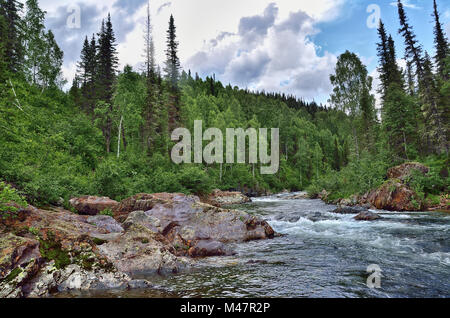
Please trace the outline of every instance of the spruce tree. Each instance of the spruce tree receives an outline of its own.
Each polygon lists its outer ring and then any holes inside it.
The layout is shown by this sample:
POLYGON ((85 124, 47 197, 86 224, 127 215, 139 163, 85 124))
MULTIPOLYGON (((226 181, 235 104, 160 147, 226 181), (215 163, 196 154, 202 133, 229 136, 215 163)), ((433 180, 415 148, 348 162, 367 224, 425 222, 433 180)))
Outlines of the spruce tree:
POLYGON ((150 11, 150 6, 148 3, 147 8, 147 15, 144 32, 144 57, 145 73, 147 89, 146 104, 143 110, 142 118, 144 118, 144 122, 142 126, 142 133, 141 131, 143 148, 150 154, 153 149, 155 136, 155 131, 157 123, 157 114, 158 92, 159 88, 157 84, 157 78, 155 60, 155 52, 153 36, 153 30, 150 11))
POLYGON ((112 127, 112 114, 113 110, 112 105, 113 87, 116 76, 118 61, 116 47, 116 41, 112 25, 110 14, 108 15, 107 21, 102 21, 101 31, 98 35, 98 54, 97 59, 98 63, 97 72, 97 81, 96 85, 97 93, 97 103, 96 107, 102 108, 97 111, 96 113, 102 117, 99 121, 105 138, 106 152, 109 153, 110 151, 112 127))
POLYGON ((180 62, 178 56, 178 46, 179 44, 176 39, 176 27, 174 21, 173 15, 170 15, 169 28, 167 32, 167 39, 166 62, 164 72, 165 70, 166 77, 170 84, 173 90, 178 90, 178 83, 180 75, 180 62))
POLYGON ((398 11, 400 22, 401 27, 398 32, 404 37, 406 57, 409 59, 412 59, 415 64, 416 68, 417 75, 421 78, 423 74, 423 62, 422 58, 423 53, 422 48, 418 42, 414 33, 411 26, 409 25, 407 17, 401 0, 398 0, 398 11))
POLYGON ((436 0, 434 0, 434 10, 433 15, 435 19, 435 23, 434 32, 435 37, 434 41, 435 41, 436 52, 435 59, 438 71, 439 74, 443 80, 448 80, 449 76, 448 72, 445 72, 445 63, 446 59, 450 52, 449 42, 445 35, 440 19, 439 13, 437 7, 436 0))
POLYGON ((389 85, 389 80, 388 76, 389 72, 389 57, 390 59, 388 48, 388 40, 386 30, 383 22, 380 19, 378 30, 378 34, 380 38, 380 42, 377 45, 377 54, 379 58, 379 64, 378 71, 380 75, 379 76, 381 82, 380 93, 382 93, 384 100, 386 91, 389 85))
POLYGON ((145 68, 146 76, 153 84, 156 80, 155 51, 154 45, 153 34, 153 28, 151 20, 150 7, 148 3, 147 8, 147 15, 145 24, 144 37, 144 42, 145 48, 144 47, 145 68))
POLYGON ((427 127, 426 131, 428 143, 428 147, 435 153, 439 154, 443 152, 448 153, 447 133, 446 124, 443 120, 446 110, 445 103, 444 105, 440 104, 438 84, 433 73, 433 64, 429 55, 426 51, 424 61, 424 71, 423 80, 427 83, 423 98, 424 102, 422 108, 425 119, 426 127, 427 127))
POLYGON ((169 28, 167 32, 167 40, 166 59, 165 66, 164 70, 166 79, 168 82, 170 94, 169 99, 169 129, 174 129, 179 121, 179 115, 180 111, 179 106, 179 89, 178 84, 180 76, 180 62, 178 56, 178 46, 179 44, 176 39, 176 29, 174 20, 173 15, 170 15, 169 28))
POLYGON ((82 95, 82 107, 87 113, 93 114, 95 106, 95 90, 97 71, 97 49, 95 35, 93 35, 90 42, 87 37, 85 38, 80 58, 80 62, 78 64, 77 75, 80 80, 82 95))
POLYGON ((20 17, 20 13, 23 8, 23 4, 16 0, 0 0, 0 15, 3 20, 3 28, 1 36, 1 39, 4 52, 4 62, 7 66, 7 68, 10 72, 15 73, 21 71, 22 67, 24 50, 22 42, 22 27, 23 29, 22 21, 20 17))

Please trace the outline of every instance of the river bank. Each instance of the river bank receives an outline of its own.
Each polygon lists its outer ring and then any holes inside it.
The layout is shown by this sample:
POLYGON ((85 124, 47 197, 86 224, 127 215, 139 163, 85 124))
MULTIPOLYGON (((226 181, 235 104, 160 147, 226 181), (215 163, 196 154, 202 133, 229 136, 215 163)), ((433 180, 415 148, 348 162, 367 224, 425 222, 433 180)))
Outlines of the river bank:
POLYGON ((370 222, 354 220, 355 214, 342 214, 332 213, 338 206, 327 204, 320 200, 302 199, 290 199, 299 193, 284 193, 277 195, 253 198, 252 202, 232 207, 264 219, 279 233, 284 235, 271 240, 261 240, 232 244, 237 254, 199 260, 198 267, 174 275, 150 277, 154 288, 128 291, 113 290, 100 292, 72 292, 54 295, 57 297, 242 297, 449 297, 450 265, 450 247, 448 240, 450 229, 450 216, 444 213, 432 212, 395 212, 374 210, 382 219, 370 222), (382 270, 381 289, 370 289, 366 284, 368 276, 367 267, 372 264, 378 264, 382 270))
POLYGON ((87 291, 116 289, 121 290, 147 288, 153 284, 140 276, 170 275, 196 267, 196 258, 202 257, 235 255, 231 243, 273 238, 277 235, 266 221, 259 217, 237 210, 224 209, 200 202, 198 197, 179 194, 159 193, 161 194, 138 194, 119 203, 107 198, 89 197, 75 198, 71 201, 79 214, 60 208, 44 210, 29 206, 0 220, 0 297, 48 297, 56 292, 73 291, 87 291))

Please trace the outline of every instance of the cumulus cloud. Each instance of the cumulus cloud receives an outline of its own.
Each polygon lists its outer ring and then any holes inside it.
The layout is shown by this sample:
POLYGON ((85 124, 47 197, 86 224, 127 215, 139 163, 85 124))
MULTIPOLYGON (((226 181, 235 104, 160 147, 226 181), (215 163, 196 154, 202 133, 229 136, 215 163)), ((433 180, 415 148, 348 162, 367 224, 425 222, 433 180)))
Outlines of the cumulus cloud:
POLYGON ((215 74, 217 78, 225 82, 246 87, 253 89, 271 91, 281 91, 299 96, 310 100, 329 93, 331 86, 328 76, 333 72, 337 57, 327 51, 322 55, 318 55, 316 46, 309 38, 320 31, 314 27, 316 21, 309 15, 303 11, 291 12, 287 18, 278 20, 278 9, 276 5, 270 3, 261 15, 241 18, 237 33, 221 33, 215 38, 207 42, 204 48, 186 61, 185 67, 198 71, 203 76, 215 74))

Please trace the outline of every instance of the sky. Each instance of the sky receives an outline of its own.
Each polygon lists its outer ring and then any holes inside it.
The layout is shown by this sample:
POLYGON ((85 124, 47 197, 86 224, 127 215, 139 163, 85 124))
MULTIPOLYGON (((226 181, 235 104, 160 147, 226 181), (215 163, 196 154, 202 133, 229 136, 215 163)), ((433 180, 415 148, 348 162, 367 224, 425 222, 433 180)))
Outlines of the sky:
MULTIPOLYGON (((293 94, 308 101, 326 103, 332 89, 329 78, 333 72, 338 56, 348 50, 356 53, 367 67, 369 72, 374 78, 374 92, 378 84, 376 46, 378 40, 376 27, 379 16, 396 42, 400 66, 405 64, 401 59, 404 54, 403 40, 398 34, 399 24, 395 0, 197 0, 150 0, 150 4, 157 61, 159 65, 163 65, 166 45, 166 32, 170 15, 174 16, 179 44, 179 56, 183 68, 204 77, 214 75, 224 83, 254 90, 262 90, 293 94)), ((110 13, 118 44, 117 48, 121 68, 128 64, 139 70, 143 60, 143 33, 148 0, 45 0, 40 0, 40 7, 46 11, 46 26, 54 31, 57 42, 65 53, 63 72, 70 84, 74 76, 84 38, 98 32, 103 19, 110 13)), ((410 21, 419 40, 427 51, 434 56, 432 5, 432 0, 403 0, 410 21)), ((437 0, 445 30, 450 36, 450 0, 437 0)))

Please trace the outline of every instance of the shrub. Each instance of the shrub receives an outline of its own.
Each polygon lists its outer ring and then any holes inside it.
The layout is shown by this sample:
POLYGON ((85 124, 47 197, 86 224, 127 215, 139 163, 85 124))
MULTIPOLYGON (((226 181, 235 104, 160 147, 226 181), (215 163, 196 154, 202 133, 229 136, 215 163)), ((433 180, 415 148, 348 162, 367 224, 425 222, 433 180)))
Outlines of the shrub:
POLYGON ((13 188, 9 185, 4 183, 5 182, 0 182, 0 213, 3 217, 8 214, 12 214, 17 213, 18 209, 15 205, 11 205, 14 203, 19 206, 26 207, 28 203, 24 199, 18 192, 17 190, 13 188))

